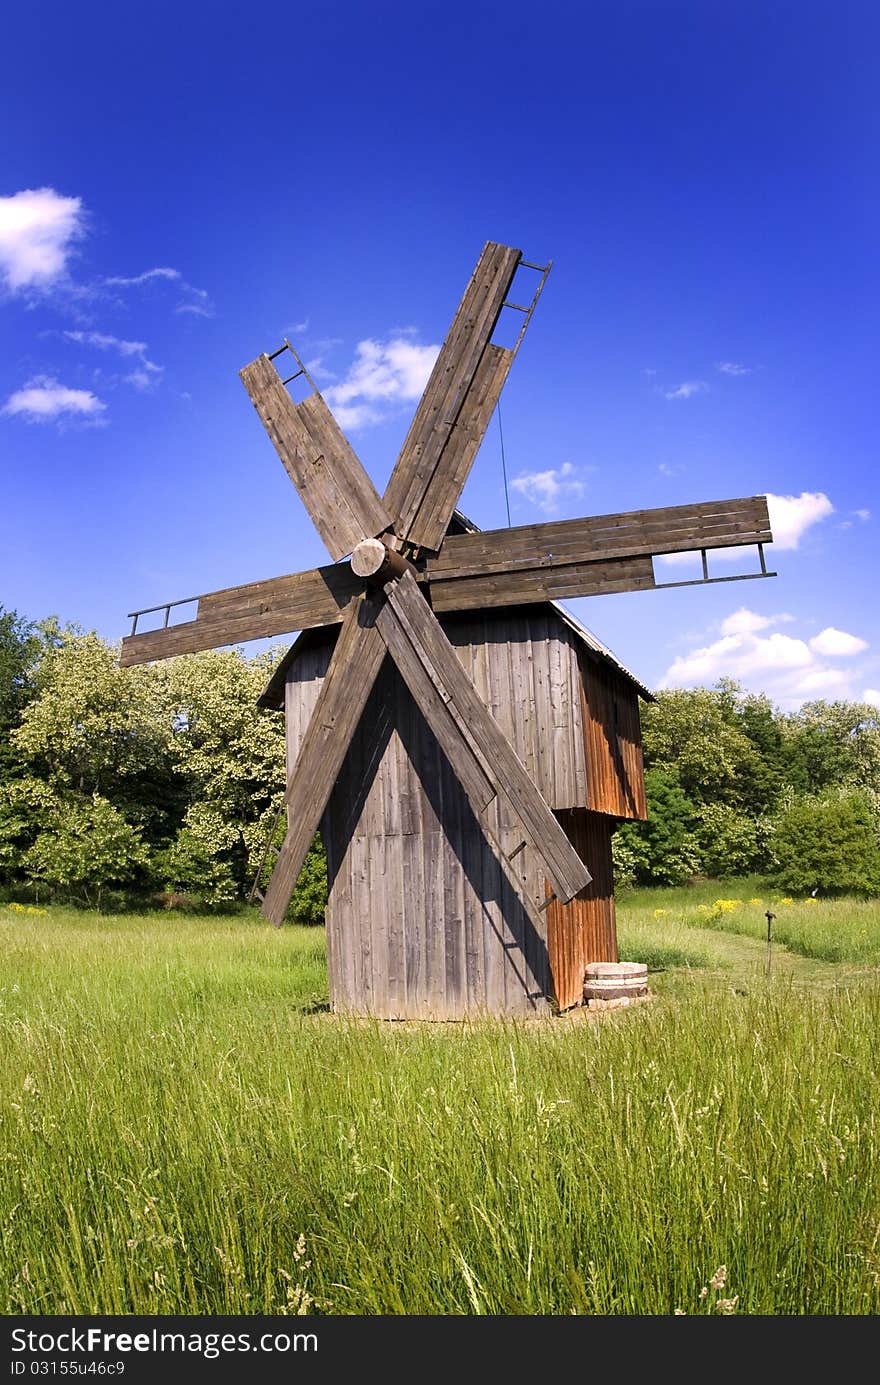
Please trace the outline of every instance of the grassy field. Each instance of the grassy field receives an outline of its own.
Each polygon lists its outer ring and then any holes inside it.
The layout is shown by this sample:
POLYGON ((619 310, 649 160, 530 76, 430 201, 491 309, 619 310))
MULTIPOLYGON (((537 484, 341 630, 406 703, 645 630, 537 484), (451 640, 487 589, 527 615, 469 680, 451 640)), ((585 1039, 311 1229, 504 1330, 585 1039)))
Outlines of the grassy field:
MULTIPOLYGON (((768 984, 757 905, 728 911, 709 928, 698 906, 735 893, 711 884, 702 892, 644 892, 620 902, 621 943, 626 954, 652 963, 653 1002, 591 1020, 582 1015, 545 1022, 418 1025, 341 1021, 327 1014, 323 938, 319 930, 273 930, 252 914, 225 920, 172 915, 113 917, 0 909, 4 964, 0 989, 2 1310, 8 1313, 645 1313, 858 1314, 880 1310, 880 1087, 877 1058, 880 998, 880 907, 851 904, 776 907, 802 952, 778 946, 768 984), (840 946, 830 961, 827 942, 806 956, 812 917, 840 946)), ((754 881, 738 893, 758 898, 754 881)))

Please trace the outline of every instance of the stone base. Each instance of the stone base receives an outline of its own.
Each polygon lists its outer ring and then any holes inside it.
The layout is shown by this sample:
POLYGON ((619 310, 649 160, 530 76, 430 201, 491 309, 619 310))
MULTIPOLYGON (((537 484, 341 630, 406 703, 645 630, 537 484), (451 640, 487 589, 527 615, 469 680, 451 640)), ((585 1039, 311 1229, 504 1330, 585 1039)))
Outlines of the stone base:
POLYGON ((599 1004, 624 1003, 632 999, 647 996, 647 965, 628 962, 595 962, 587 965, 583 992, 584 1002, 594 1007, 599 1004))

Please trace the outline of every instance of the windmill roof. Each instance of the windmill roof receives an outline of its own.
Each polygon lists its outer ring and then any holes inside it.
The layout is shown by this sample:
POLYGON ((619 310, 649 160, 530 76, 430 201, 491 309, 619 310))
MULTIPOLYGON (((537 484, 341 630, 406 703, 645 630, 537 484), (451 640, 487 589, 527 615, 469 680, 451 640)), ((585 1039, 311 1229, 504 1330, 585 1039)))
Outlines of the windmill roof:
MULTIPOLYGON (((550 601, 522 608, 526 610, 552 609, 576 636, 580 644, 591 656, 608 665, 633 685, 644 701, 652 702, 656 700, 654 694, 585 626, 558 601, 550 601)), ((284 706, 284 689, 287 671, 303 649, 326 637, 328 626, 303 631, 281 659, 266 687, 258 700, 258 706, 279 711, 284 706)), ((479 527, 457 509, 450 524, 449 532, 479 532, 479 527)))

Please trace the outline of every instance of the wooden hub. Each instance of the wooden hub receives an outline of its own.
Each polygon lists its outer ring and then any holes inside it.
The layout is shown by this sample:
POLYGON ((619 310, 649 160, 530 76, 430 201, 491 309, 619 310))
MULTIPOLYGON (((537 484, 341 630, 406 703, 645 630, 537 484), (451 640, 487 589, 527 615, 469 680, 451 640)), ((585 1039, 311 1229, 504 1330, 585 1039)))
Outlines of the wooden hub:
POLYGON ((351 568, 356 575, 376 585, 385 585, 388 581, 400 576, 407 570, 411 570, 411 566, 403 556, 386 545, 380 538, 369 538, 360 542, 353 551, 351 557, 351 568))

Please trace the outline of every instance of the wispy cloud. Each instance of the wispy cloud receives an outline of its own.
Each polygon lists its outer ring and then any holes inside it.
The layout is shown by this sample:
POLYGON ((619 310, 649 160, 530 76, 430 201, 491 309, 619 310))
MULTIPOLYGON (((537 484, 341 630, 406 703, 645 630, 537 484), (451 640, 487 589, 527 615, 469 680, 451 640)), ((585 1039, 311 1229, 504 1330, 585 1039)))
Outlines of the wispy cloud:
POLYGON ((721 373, 732 376, 744 376, 752 373, 752 368, 741 363, 729 361, 724 361, 716 363, 716 369, 721 373))
POLYGON ((366 339, 358 343, 354 360, 341 380, 324 390, 324 397, 341 426, 356 429, 382 422, 397 404, 417 399, 421 396, 439 351, 439 345, 421 345, 404 336, 393 336, 386 341, 366 339))
POLYGON ((670 478, 674 477, 682 473, 684 469, 683 466, 678 465, 674 466, 667 463, 660 463, 657 468, 658 472, 665 477, 670 478))
POLYGON ((560 502, 565 498, 582 496, 586 489, 586 482, 579 477, 579 469, 570 462, 564 462, 560 467, 547 470, 521 474, 511 479, 510 487, 546 513, 553 513, 558 510, 560 502))
POLYGON ((853 511, 854 515, 863 522, 869 521, 871 517, 871 511, 866 508, 860 508, 853 511))
POLYGON ((135 368, 124 377, 125 382, 142 391, 146 391, 158 383, 164 368, 147 357, 148 345, 143 342, 124 339, 100 331, 66 330, 61 334, 65 339, 76 344, 116 353, 123 357, 132 359, 135 368))
POLYGON ((209 318, 214 316, 215 311, 208 292, 196 287, 188 282, 178 269, 167 266, 157 266, 132 276, 114 275, 105 277, 100 283, 106 288, 138 288, 157 281, 173 284, 182 297, 172 310, 176 313, 183 313, 209 318))
POLYGON ((665 396, 668 400, 685 400, 702 393, 708 392, 709 387, 706 382, 698 380, 684 382, 675 388, 664 392, 665 396))
POLYGON ((90 391, 64 386, 52 377, 38 376, 27 382, 24 386, 9 397, 0 412, 7 416, 18 416, 31 423, 46 423, 70 416, 96 421, 105 413, 107 405, 90 391))
POLYGON ((85 232, 85 215, 80 198, 64 196, 51 187, 21 190, 10 196, 0 197, 0 273, 7 289, 13 293, 26 289, 47 289, 64 277, 73 247, 85 232))
MULTIPOLYGON (((831 626, 808 640, 779 632, 765 633, 770 626, 793 619, 787 615, 765 617, 744 607, 721 622, 719 639, 675 658, 661 681, 660 688, 710 686, 722 677, 731 677, 753 690, 766 692, 785 707, 794 708, 804 701, 822 697, 851 697, 858 673, 857 668, 837 666, 827 660, 852 658, 868 648, 867 641, 831 626)), ((862 698, 869 701, 867 689, 862 698)))

